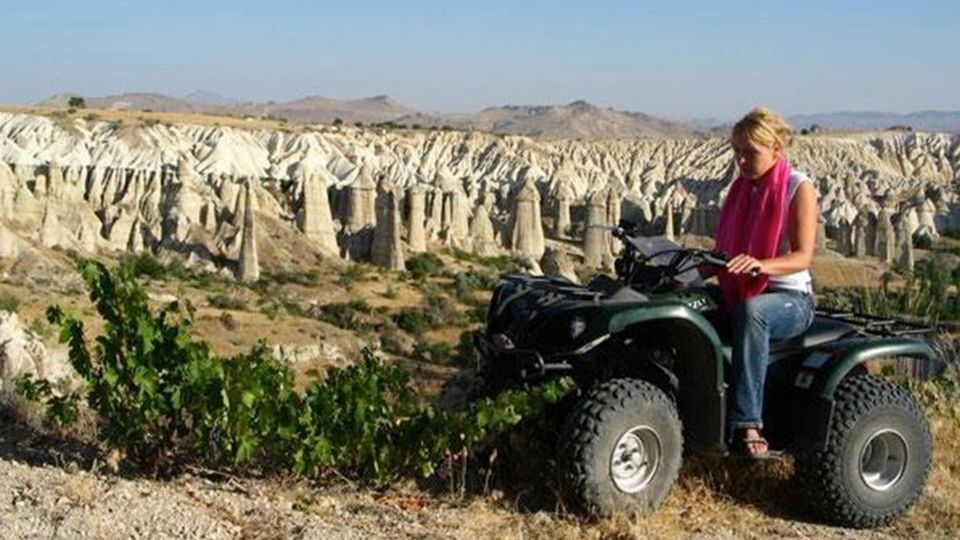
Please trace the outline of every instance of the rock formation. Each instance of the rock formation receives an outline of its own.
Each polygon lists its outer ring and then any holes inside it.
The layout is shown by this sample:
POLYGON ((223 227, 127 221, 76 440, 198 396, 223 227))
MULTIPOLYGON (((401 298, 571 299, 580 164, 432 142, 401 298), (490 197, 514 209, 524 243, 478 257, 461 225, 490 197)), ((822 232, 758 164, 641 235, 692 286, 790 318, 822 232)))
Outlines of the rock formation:
MULTIPOLYGON (((647 234, 662 234, 669 214, 675 233, 713 234, 720 203, 736 173, 727 137, 652 140, 580 141, 496 137, 487 134, 438 131, 411 134, 318 128, 295 133, 205 125, 137 125, 118 130, 111 123, 79 119, 69 131, 50 117, 0 113, 0 215, 7 246, 50 244, 89 253, 105 247, 136 250, 144 248, 197 256, 205 263, 238 257, 247 200, 260 219, 255 225, 274 238, 299 229, 321 252, 337 250, 331 236, 339 231, 341 244, 352 257, 368 260, 376 216, 375 175, 384 171, 404 192, 416 186, 425 190, 423 236, 410 224, 412 250, 426 249, 432 240, 460 247, 491 247, 471 237, 471 226, 484 228, 487 221, 510 249, 515 247, 514 207, 519 186, 531 181, 548 195, 544 211, 554 219, 550 233, 562 237, 569 223, 578 231, 586 220, 611 226, 619 216, 636 220, 647 234), (610 187, 601 217, 587 196, 610 187), (329 189, 329 222, 311 209, 323 203, 322 192, 329 189), (242 178, 252 178, 252 197, 245 197, 242 178), (482 204, 486 210, 486 219, 471 211, 482 204)), ((814 179, 819 189, 822 227, 842 253, 883 255, 881 208, 890 200, 888 215, 913 235, 960 234, 960 135, 884 132, 798 138, 791 149, 791 163, 814 179), (861 235, 854 234, 854 220, 860 212, 869 218, 861 235)), ((540 251, 539 240, 533 236, 521 251, 540 251)), ((259 262, 272 265, 273 244, 259 262)), ((408 221, 417 206, 408 203, 408 221)))
POLYGON ((304 235, 315 245, 320 252, 328 256, 338 256, 339 250, 336 239, 336 232, 331 213, 327 194, 327 190, 323 180, 319 174, 313 173, 306 176, 303 182, 300 213, 298 215, 299 226, 304 235))
POLYGON ((607 195, 602 191, 595 191, 588 199, 587 205, 586 228, 584 234, 584 261, 587 266, 594 268, 598 268, 604 265, 611 257, 608 239, 609 231, 605 230, 607 215, 607 195))
POLYGON ((526 180, 515 197, 511 243, 511 247, 514 252, 538 261, 543 255, 545 248, 543 230, 540 212, 540 195, 532 180, 526 180))
POLYGON ((546 249, 545 253, 540 262, 540 265, 544 275, 562 277, 574 283, 579 283, 579 279, 576 274, 574 266, 570 258, 566 252, 560 249, 551 247, 546 249))
POLYGON ((399 200, 394 183, 385 174, 378 183, 376 206, 376 225, 374 231, 371 252, 371 259, 373 263, 387 269, 396 271, 404 269, 404 258, 402 242, 402 220, 399 205, 399 200))
POLYGON ((472 251, 477 254, 483 256, 494 256, 499 254, 498 244, 496 240, 495 233, 487 209, 484 205, 480 205, 476 209, 470 223, 470 238, 472 245, 472 251))
POLYGON ((407 228, 408 234, 408 247, 411 253, 420 253, 427 250, 425 224, 426 219, 425 212, 425 193, 423 187, 419 185, 415 185, 407 190, 408 224, 407 228))
POLYGON ((256 223, 252 203, 253 195, 252 180, 245 183, 243 202, 243 220, 241 232, 242 238, 239 258, 237 266, 237 278, 243 281, 250 282, 258 281, 260 274, 259 261, 256 237, 256 223))

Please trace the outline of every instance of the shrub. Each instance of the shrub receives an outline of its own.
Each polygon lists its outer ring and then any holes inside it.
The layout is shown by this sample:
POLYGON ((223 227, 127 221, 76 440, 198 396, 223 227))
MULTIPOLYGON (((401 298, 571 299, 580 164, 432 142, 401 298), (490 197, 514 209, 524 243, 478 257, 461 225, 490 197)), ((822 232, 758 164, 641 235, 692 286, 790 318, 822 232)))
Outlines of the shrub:
POLYGON ((383 362, 366 348, 358 365, 328 371, 325 379, 310 381, 303 394, 295 393, 290 369, 270 356, 268 346, 261 342, 248 353, 224 360, 211 354, 208 344, 191 338, 192 309, 173 303, 155 313, 149 309, 147 298, 127 266, 112 273, 98 262, 77 261, 96 309, 106 325, 93 350, 87 345, 83 323, 55 306, 48 309, 48 319, 61 326, 61 338, 68 343, 70 361, 83 382, 82 394, 67 393, 46 381, 24 376, 15 381, 19 394, 44 403, 48 417, 65 425, 75 421, 81 396, 99 416, 98 438, 155 473, 194 463, 215 466, 256 462, 258 468, 318 475, 335 468, 342 474, 384 484, 402 474, 430 475, 441 460, 468 456, 471 450, 491 441, 506 430, 561 399, 573 385, 570 379, 555 379, 529 391, 514 390, 471 403, 466 410, 455 413, 440 412, 418 400, 403 369, 383 362))
POLYGON ((207 300, 210 305, 219 309, 236 310, 247 310, 247 305, 246 301, 240 298, 225 294, 217 294, 213 295, 207 296, 207 300))
POLYGON ((482 330, 473 330, 461 333, 460 338, 456 346, 456 351, 457 363, 462 366, 476 366, 480 358, 476 347, 475 340, 476 335, 482 334, 482 330))
POLYGON ((423 309, 407 307, 402 309, 394 315, 393 319, 399 328, 405 331, 418 336, 423 334, 432 327, 427 316, 423 309))
POLYGON ((299 271, 289 271, 265 272, 261 278, 263 281, 270 281, 282 285, 291 283, 306 286, 314 286, 318 284, 320 280, 320 274, 315 270, 311 269, 303 272, 299 271))
POLYGON ((85 101, 83 97, 77 96, 71 96, 68 100, 68 107, 75 109, 80 108, 85 108, 85 101))
POLYGON ((236 329, 237 325, 235 320, 231 313, 224 311, 219 316, 219 320, 224 327, 230 330, 236 329))
POLYGON ((493 268, 502 273, 513 273, 521 271, 523 267, 522 261, 515 257, 504 256, 502 255, 498 256, 486 257, 457 248, 453 248, 447 251, 447 252, 459 260, 473 263, 493 268))
POLYGON ((417 359, 433 363, 445 364, 450 362, 451 357, 452 347, 447 342, 437 342, 417 341, 414 346, 414 355, 417 359))
POLYGON ((456 297, 462 300, 469 298, 475 291, 482 290, 493 290, 499 283, 499 278, 487 272, 477 271, 468 271, 456 274, 454 281, 454 290, 456 297))
POLYGON ((349 287, 353 284, 367 279, 367 271, 364 266, 357 264, 351 264, 341 273, 337 283, 345 287, 349 287))
POLYGON ((916 265, 914 272, 908 274, 906 282, 901 289, 893 289, 889 284, 889 276, 885 276, 879 289, 861 288, 847 288, 829 289, 824 291, 819 303, 825 307, 852 311, 884 317, 895 317, 901 315, 909 315, 938 320, 960 320, 960 292, 951 292, 951 286, 960 291, 960 275, 949 270, 942 260, 936 257, 916 265))
POLYGON ((421 281, 429 277, 436 276, 441 272, 443 265, 442 260, 435 254, 428 252, 423 252, 407 260, 405 264, 406 271, 416 280, 421 281))
POLYGON ((134 276, 141 277, 148 277, 152 279, 165 279, 168 271, 166 266, 148 252, 145 251, 140 253, 134 254, 126 253, 121 259, 122 263, 128 265, 134 276))
POLYGON ((0 311, 6 311, 11 313, 15 313, 19 307, 20 303, 19 298, 11 293, 7 292, 3 292, 0 296, 0 311))
POLYGON ((446 296, 439 294, 428 294, 425 300, 425 312, 431 328, 438 328, 442 326, 459 326, 464 323, 464 319, 456 309, 455 304, 446 296))
POLYGON ((353 300, 348 302, 326 304, 314 309, 313 314, 317 319, 327 322, 341 328, 349 330, 362 330, 367 329, 371 326, 364 321, 364 316, 372 313, 373 309, 365 300, 353 300))

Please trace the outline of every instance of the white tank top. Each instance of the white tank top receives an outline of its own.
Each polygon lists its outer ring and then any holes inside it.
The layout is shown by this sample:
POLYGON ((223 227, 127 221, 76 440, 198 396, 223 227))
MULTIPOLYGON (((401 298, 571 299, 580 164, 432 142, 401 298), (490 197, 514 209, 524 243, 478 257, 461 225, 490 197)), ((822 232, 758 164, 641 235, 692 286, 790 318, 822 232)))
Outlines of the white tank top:
MULTIPOLYGON (((784 218, 778 251, 778 255, 786 255, 791 251, 790 244, 790 215, 789 208, 797 189, 800 184, 813 181, 805 174, 794 170, 789 178, 788 196, 783 214, 784 218)), ((787 289, 796 290, 813 294, 811 274, 807 269, 794 273, 769 277, 768 289, 787 289)))

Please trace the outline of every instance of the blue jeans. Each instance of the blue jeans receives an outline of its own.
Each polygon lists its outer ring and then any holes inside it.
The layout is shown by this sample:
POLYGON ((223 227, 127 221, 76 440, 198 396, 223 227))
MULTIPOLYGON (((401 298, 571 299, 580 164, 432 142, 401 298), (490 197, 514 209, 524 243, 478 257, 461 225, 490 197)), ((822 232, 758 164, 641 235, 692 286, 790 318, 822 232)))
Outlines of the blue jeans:
POLYGON ((783 340, 801 335, 811 324, 814 317, 814 302, 811 294, 792 290, 779 290, 764 293, 750 298, 740 306, 734 319, 732 351, 731 401, 730 405, 729 424, 731 431, 746 428, 762 428, 762 410, 765 378, 769 361, 770 340, 783 340))

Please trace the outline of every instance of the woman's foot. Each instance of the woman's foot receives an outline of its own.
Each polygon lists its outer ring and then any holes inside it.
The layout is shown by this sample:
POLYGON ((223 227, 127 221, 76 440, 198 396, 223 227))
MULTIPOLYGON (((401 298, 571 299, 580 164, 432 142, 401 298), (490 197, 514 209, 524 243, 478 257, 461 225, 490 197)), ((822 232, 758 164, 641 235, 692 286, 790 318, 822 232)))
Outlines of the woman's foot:
POLYGON ((769 443, 762 435, 759 429, 753 428, 747 428, 740 431, 740 438, 741 450, 746 457, 760 460, 780 457, 780 452, 771 451, 769 443))

